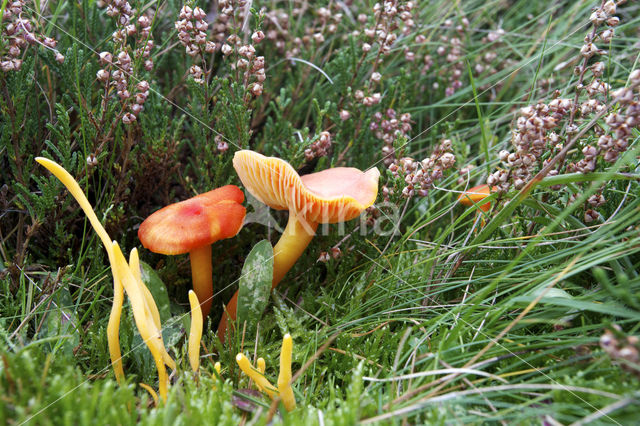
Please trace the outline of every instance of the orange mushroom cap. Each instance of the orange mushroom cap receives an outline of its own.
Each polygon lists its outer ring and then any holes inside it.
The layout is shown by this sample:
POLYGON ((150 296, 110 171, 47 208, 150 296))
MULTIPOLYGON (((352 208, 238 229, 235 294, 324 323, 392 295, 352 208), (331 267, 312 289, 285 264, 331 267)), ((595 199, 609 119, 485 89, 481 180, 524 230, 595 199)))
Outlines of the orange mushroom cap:
POLYGON ((487 197, 491 194, 491 190, 488 184, 484 184, 469 189, 463 193, 458 197, 458 201, 465 206, 471 206, 487 197))
POLYGON ((265 204, 277 210, 290 210, 312 222, 323 223, 336 223, 350 220, 360 215, 362 211, 372 205, 377 197, 379 172, 376 168, 363 172, 355 168, 337 167, 300 177, 289 163, 279 158, 265 156, 250 150, 242 150, 235 153, 233 164, 241 180, 249 192, 265 204))
MULTIPOLYGON (((480 202, 491 194, 492 190, 487 184, 483 184, 469 189, 463 193, 458 197, 458 201, 465 206, 472 206, 480 202)), ((483 211, 487 212, 490 208, 490 202, 489 202, 478 205, 483 211)), ((494 186, 493 191, 497 190, 494 186)))
POLYGON ((184 201, 167 206, 150 215, 139 227, 138 236, 144 247, 154 252, 169 255, 174 255, 187 253, 199 247, 211 244, 218 240, 234 237, 240 230, 247 210, 241 204, 244 200, 244 193, 236 185, 227 185, 222 187, 196 196, 184 201))

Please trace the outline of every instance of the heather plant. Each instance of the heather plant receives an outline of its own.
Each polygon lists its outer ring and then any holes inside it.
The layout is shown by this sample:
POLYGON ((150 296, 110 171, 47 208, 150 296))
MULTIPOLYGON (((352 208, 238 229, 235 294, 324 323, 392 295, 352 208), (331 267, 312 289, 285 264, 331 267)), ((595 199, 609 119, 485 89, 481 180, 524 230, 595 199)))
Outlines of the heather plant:
POLYGON ((0 390, 0 423, 219 423, 330 424, 379 423, 634 423, 639 401, 640 246, 639 201, 640 69, 638 65, 639 16, 636 2, 607 0, 542 2, 359 0, 300 2, 227 0, 52 2, 0 2, 0 390), (188 257, 139 252, 143 283, 127 284, 153 298, 144 304, 124 298, 119 334, 124 376, 118 384, 110 360, 109 312, 122 295, 113 279, 130 273, 124 260, 112 272, 107 252, 62 184, 35 162, 37 156, 56 161, 76 179, 101 223, 125 253, 142 246, 137 236, 142 221, 158 209, 230 183, 245 191, 247 217, 237 236, 219 241, 211 257, 213 286, 211 314, 200 321, 188 292, 192 285, 188 257), (378 198, 357 220, 318 227, 316 236, 266 300, 270 277, 254 275, 252 249, 276 244, 291 213, 275 210, 250 196, 233 167, 233 157, 242 149, 287 161, 300 176, 336 167, 379 169, 378 198), (140 311, 156 325, 168 359, 176 360, 163 379, 141 333, 140 311), (232 339, 222 340, 215 334, 228 302, 239 286, 243 308, 232 339), (478 186, 484 190, 464 206, 458 200, 478 186), (275 388, 287 391, 285 408, 275 388), (163 398, 153 397, 162 384, 163 398))

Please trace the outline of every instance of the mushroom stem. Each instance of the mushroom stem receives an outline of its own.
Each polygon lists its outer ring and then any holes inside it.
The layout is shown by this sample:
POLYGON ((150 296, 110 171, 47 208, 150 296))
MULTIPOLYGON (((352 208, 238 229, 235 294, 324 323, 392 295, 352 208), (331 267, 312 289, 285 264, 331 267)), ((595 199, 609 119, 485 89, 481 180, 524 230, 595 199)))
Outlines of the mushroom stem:
MULTIPOLYGON (((318 223, 299 219, 295 212, 290 211, 288 222, 286 227, 278 242, 274 247, 274 259, 272 289, 276 287, 302 254, 314 236, 318 223)), ((226 306, 218 327, 218 338, 224 343, 227 326, 230 317, 231 321, 235 321, 237 308, 238 290, 226 306)))
POLYGON ((315 235, 318 223, 307 221, 298 217, 295 212, 290 211, 287 225, 277 244, 274 247, 274 260, 272 288, 275 288, 301 255, 315 235))
POLYGON ((201 307, 203 317, 207 317, 211 308, 213 292, 212 271, 211 254, 212 252, 210 243, 206 245, 189 252, 191 267, 193 288, 201 307))

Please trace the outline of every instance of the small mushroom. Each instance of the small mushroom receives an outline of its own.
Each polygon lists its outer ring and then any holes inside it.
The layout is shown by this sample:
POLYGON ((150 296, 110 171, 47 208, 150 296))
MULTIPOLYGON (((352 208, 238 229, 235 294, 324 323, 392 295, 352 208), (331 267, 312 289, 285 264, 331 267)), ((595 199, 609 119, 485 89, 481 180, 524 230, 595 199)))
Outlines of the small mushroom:
MULTIPOLYGON (((488 197, 491 193, 491 189, 488 185, 484 184, 472 188, 466 191, 459 196, 458 201, 464 206, 470 207, 479 203, 484 199, 488 197)), ((491 205, 490 201, 486 203, 480 204, 478 206, 481 210, 485 212, 489 211, 491 205)))
POLYGON ((169 255, 173 255, 189 253, 191 265, 193 287, 205 318, 209 314, 213 293, 211 254, 211 244, 219 240, 233 237, 240 231, 245 215, 245 209, 241 204, 244 200, 244 193, 235 185, 228 185, 199 195, 187 200, 166 206, 149 216, 140 226, 138 236, 144 247, 153 252, 169 255))
MULTIPOLYGON (((272 288, 276 286, 295 263, 311 241, 319 224, 344 222, 358 217, 361 212, 373 204, 377 196, 379 172, 376 168, 363 172, 355 168, 338 167, 306 175, 301 177, 290 164, 279 158, 265 156, 249 150, 242 150, 235 153, 233 161, 234 167, 246 189, 259 200, 276 210, 289 210, 288 223, 279 241, 274 247, 274 271, 272 288)), ((236 319, 237 292, 226 307, 226 314, 222 317, 218 330, 218 337, 223 341, 227 326, 227 316, 236 319)))

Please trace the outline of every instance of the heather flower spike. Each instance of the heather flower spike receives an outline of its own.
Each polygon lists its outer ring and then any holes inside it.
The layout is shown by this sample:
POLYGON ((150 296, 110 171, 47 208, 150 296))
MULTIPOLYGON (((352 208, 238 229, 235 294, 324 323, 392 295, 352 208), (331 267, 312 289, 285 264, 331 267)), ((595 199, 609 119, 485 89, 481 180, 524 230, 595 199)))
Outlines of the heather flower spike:
POLYGON ((166 401, 168 385, 168 376, 166 372, 165 365, 175 370, 175 363, 165 349, 160 331, 161 327, 158 309, 149 291, 141 280, 138 256, 136 248, 131 251, 129 264, 126 260, 117 243, 111 239, 99 221, 93 209, 76 181, 63 167, 49 159, 39 157, 35 160, 47 169, 61 181, 80 205, 102 242, 107 252, 114 279, 114 300, 107 330, 108 344, 113 367, 116 378, 120 382, 124 376, 118 335, 124 289, 130 300, 136 325, 142 338, 154 357, 158 371, 160 392, 161 398, 166 401))
POLYGON ((291 385, 292 374, 291 369, 293 343, 291 335, 287 333, 283 338, 280 357, 280 369, 277 389, 263 376, 266 369, 265 361, 262 357, 257 360, 257 369, 254 369, 244 354, 240 353, 236 355, 236 360, 241 370, 255 383, 259 390, 266 394, 272 399, 279 397, 282 401, 287 411, 293 411, 296 407, 295 397, 291 385))
MULTIPOLYGON (((265 156, 251 150, 242 150, 235 153, 233 164, 236 171, 247 190, 259 200, 275 209, 289 211, 288 223, 279 241, 274 247, 274 259, 272 288, 278 284, 302 254, 312 239, 319 224, 324 223, 338 223, 351 220, 359 216, 361 212, 372 205, 377 197, 379 172, 375 167, 364 172, 355 168, 338 167, 302 176, 298 174, 290 164, 279 158, 265 156)), ((227 305, 218 329, 218 337, 224 341, 228 317, 235 320, 238 292, 227 305)))

